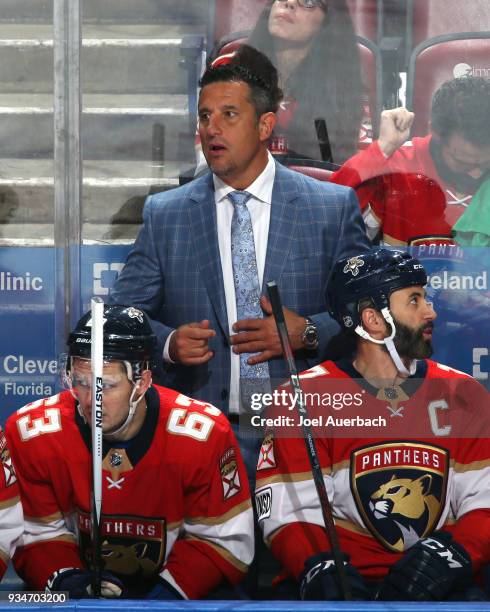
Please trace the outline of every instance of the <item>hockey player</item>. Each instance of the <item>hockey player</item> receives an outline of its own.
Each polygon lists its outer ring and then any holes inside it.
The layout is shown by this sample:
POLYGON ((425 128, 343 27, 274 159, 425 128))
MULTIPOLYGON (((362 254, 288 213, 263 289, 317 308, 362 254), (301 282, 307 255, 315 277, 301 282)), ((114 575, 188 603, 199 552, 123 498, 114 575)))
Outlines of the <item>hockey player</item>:
MULTIPOLYGON (((104 563, 102 597, 134 597, 162 599, 203 598, 224 581, 233 584, 242 579, 253 556, 253 518, 246 474, 235 438, 225 417, 214 406, 193 400, 170 389, 152 385, 150 359, 156 341, 146 315, 135 307, 104 306, 103 430, 104 445, 103 450, 101 552, 104 563)), ((16 570, 31 588, 67 591, 75 598, 90 596, 93 573, 90 531, 91 463, 90 419, 91 413, 90 312, 82 317, 69 337, 65 377, 69 391, 26 405, 8 419, 6 430, 18 476, 25 517, 25 533, 14 560, 16 570)))
POLYGON ((8 563, 14 552, 18 540, 22 533, 23 527, 23 517, 16 476, 12 463, 5 435, 0 426, 0 580, 1 580, 7 568, 8 563))
POLYGON ((434 94, 431 111, 431 133, 423 137, 416 137, 406 146, 402 146, 409 137, 414 115, 404 108, 386 110, 381 114, 379 139, 351 158, 331 177, 332 181, 355 188, 362 208, 369 236, 373 238, 379 232, 383 243, 396 246, 444 243, 452 243, 452 228, 471 205, 473 196, 490 174, 490 125, 487 118, 490 112, 490 80, 480 77, 467 76, 445 82, 434 94))
MULTIPOLYGON (((319 457, 332 507, 351 591, 355 599, 432 600, 465 597, 465 590, 483 565, 490 561, 490 488, 489 399, 487 391, 470 376, 428 359, 432 351, 431 337, 435 313, 425 296, 426 273, 420 262, 404 252, 379 249, 336 263, 329 289, 332 314, 357 341, 354 359, 337 362, 327 361, 301 374, 303 396, 309 401, 319 457)), ((304 441, 295 429, 284 425, 269 432, 263 443, 257 469, 256 498, 258 517, 266 541, 283 566, 285 576, 294 581, 302 599, 342 599, 304 441)))

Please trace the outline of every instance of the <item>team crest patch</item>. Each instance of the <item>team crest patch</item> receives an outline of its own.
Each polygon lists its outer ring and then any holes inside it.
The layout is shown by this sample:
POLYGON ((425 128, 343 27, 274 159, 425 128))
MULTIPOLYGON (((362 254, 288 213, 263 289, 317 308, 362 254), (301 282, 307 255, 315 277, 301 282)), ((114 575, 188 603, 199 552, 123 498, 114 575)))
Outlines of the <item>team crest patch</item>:
POLYGON ((234 447, 230 447, 224 453, 219 462, 219 466, 223 489, 223 496, 224 500, 228 500, 241 491, 241 484, 236 455, 236 451, 234 447))
POLYGON ((372 534, 387 550, 399 552, 406 550, 434 529, 444 507, 449 466, 449 454, 447 450, 434 445, 411 442, 389 442, 362 448, 352 453, 350 467, 351 487, 357 508, 366 526, 372 534))
POLYGON ((343 273, 351 273, 355 278, 359 273, 359 269, 366 264, 363 259, 358 256, 349 259, 343 269, 343 273))
POLYGON ((126 311, 129 317, 137 319, 139 323, 143 323, 144 319, 144 316, 142 311, 134 307, 129 307, 126 311))
POLYGON ((9 450, 7 446, 7 442, 5 436, 3 432, 0 427, 0 460, 2 465, 4 476, 5 484, 6 488, 12 485, 17 481, 14 468, 11 459, 9 450))
POLYGON ((274 454, 273 438, 272 434, 268 434, 263 441, 260 449, 258 462, 257 467, 257 471, 268 469, 276 467, 276 464, 274 454))
MULTIPOLYGON (((102 515, 101 526, 101 553, 104 564, 104 569, 123 577, 128 586, 137 586, 143 579, 157 574, 163 564, 166 545, 166 523, 164 519, 123 515, 102 515)), ((91 517, 87 512, 78 511, 79 542, 82 555, 89 567, 93 567, 93 553, 90 535, 91 531, 91 517)))

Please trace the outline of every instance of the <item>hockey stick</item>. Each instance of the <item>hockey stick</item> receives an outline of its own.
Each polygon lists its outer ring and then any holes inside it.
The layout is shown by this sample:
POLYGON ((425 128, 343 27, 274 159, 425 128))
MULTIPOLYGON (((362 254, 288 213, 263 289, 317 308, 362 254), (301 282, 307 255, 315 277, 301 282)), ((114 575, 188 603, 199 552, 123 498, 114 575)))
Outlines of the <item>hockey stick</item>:
POLYGON ((312 431, 310 426, 304 423, 308 415, 300 384, 300 381, 289 337, 277 284, 273 281, 267 283, 267 289, 280 339, 284 357, 289 369, 290 380, 295 396, 298 413, 302 416, 302 430, 308 456, 315 485, 319 499, 326 532, 329 541, 343 596, 346 601, 351 600, 351 596, 334 521, 331 506, 329 501, 312 431))
POLYGON ((101 526, 102 491, 102 461, 103 455, 102 432, 102 392, 103 370, 103 326, 104 304, 101 298, 93 297, 91 301, 91 353, 92 387, 91 431, 92 439, 92 463, 93 483, 91 512, 92 516, 92 537, 94 572, 92 588, 94 597, 101 597, 101 581, 102 567, 100 530, 101 526))

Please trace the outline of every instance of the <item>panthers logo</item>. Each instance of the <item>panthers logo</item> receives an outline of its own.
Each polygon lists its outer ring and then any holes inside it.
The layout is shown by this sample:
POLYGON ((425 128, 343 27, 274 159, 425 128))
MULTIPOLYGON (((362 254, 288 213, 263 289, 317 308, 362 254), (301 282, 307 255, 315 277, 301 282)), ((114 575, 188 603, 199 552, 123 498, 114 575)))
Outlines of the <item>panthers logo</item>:
POLYGON ((439 503, 436 497, 429 493, 432 481, 432 477, 429 473, 416 479, 398 478, 394 475, 387 483, 381 485, 376 492, 372 494, 369 506, 375 518, 382 520, 391 520, 400 528, 400 539, 394 544, 394 548, 401 551, 411 547, 419 539, 425 536, 426 532, 418 533, 414 524, 423 526, 433 525, 435 517, 439 515, 439 503))
POLYGON ((447 450, 431 445, 408 442, 390 443, 367 447, 356 451, 351 456, 351 486, 357 507, 367 528, 388 550, 399 552, 406 550, 434 530, 444 508, 449 462, 447 450))
MULTIPOLYGON (((156 575, 163 564, 166 547, 167 533, 166 521, 161 518, 153 518, 141 516, 117 515, 110 515, 102 514, 101 527, 101 555, 105 569, 123 578, 125 585, 132 589, 138 589, 144 584, 145 580, 150 579, 156 575)), ((87 512, 78 509, 78 531, 80 552, 88 567, 92 567, 94 562, 91 534, 91 515, 87 512)))
POLYGON ((107 570, 123 576, 143 576, 147 577, 155 574, 158 569, 156 563, 148 557, 149 551, 148 543, 142 542, 129 545, 120 545, 111 543, 106 540, 102 544, 102 549, 101 554, 104 561, 104 566, 107 570))

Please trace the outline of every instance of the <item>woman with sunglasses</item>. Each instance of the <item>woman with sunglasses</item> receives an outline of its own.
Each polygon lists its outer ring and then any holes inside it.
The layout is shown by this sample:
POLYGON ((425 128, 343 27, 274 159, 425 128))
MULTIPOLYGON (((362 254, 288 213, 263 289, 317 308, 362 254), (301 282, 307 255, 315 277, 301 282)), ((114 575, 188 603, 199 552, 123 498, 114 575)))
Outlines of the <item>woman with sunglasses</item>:
POLYGON ((352 23, 345 0, 275 0, 267 3, 247 43, 265 53, 278 69, 285 98, 282 111, 278 114, 277 141, 271 145, 274 152, 286 152, 293 156, 320 159, 320 150, 315 125, 315 119, 324 119, 334 162, 341 163, 351 156, 357 149, 361 119, 361 93, 362 89, 359 56, 352 23))

